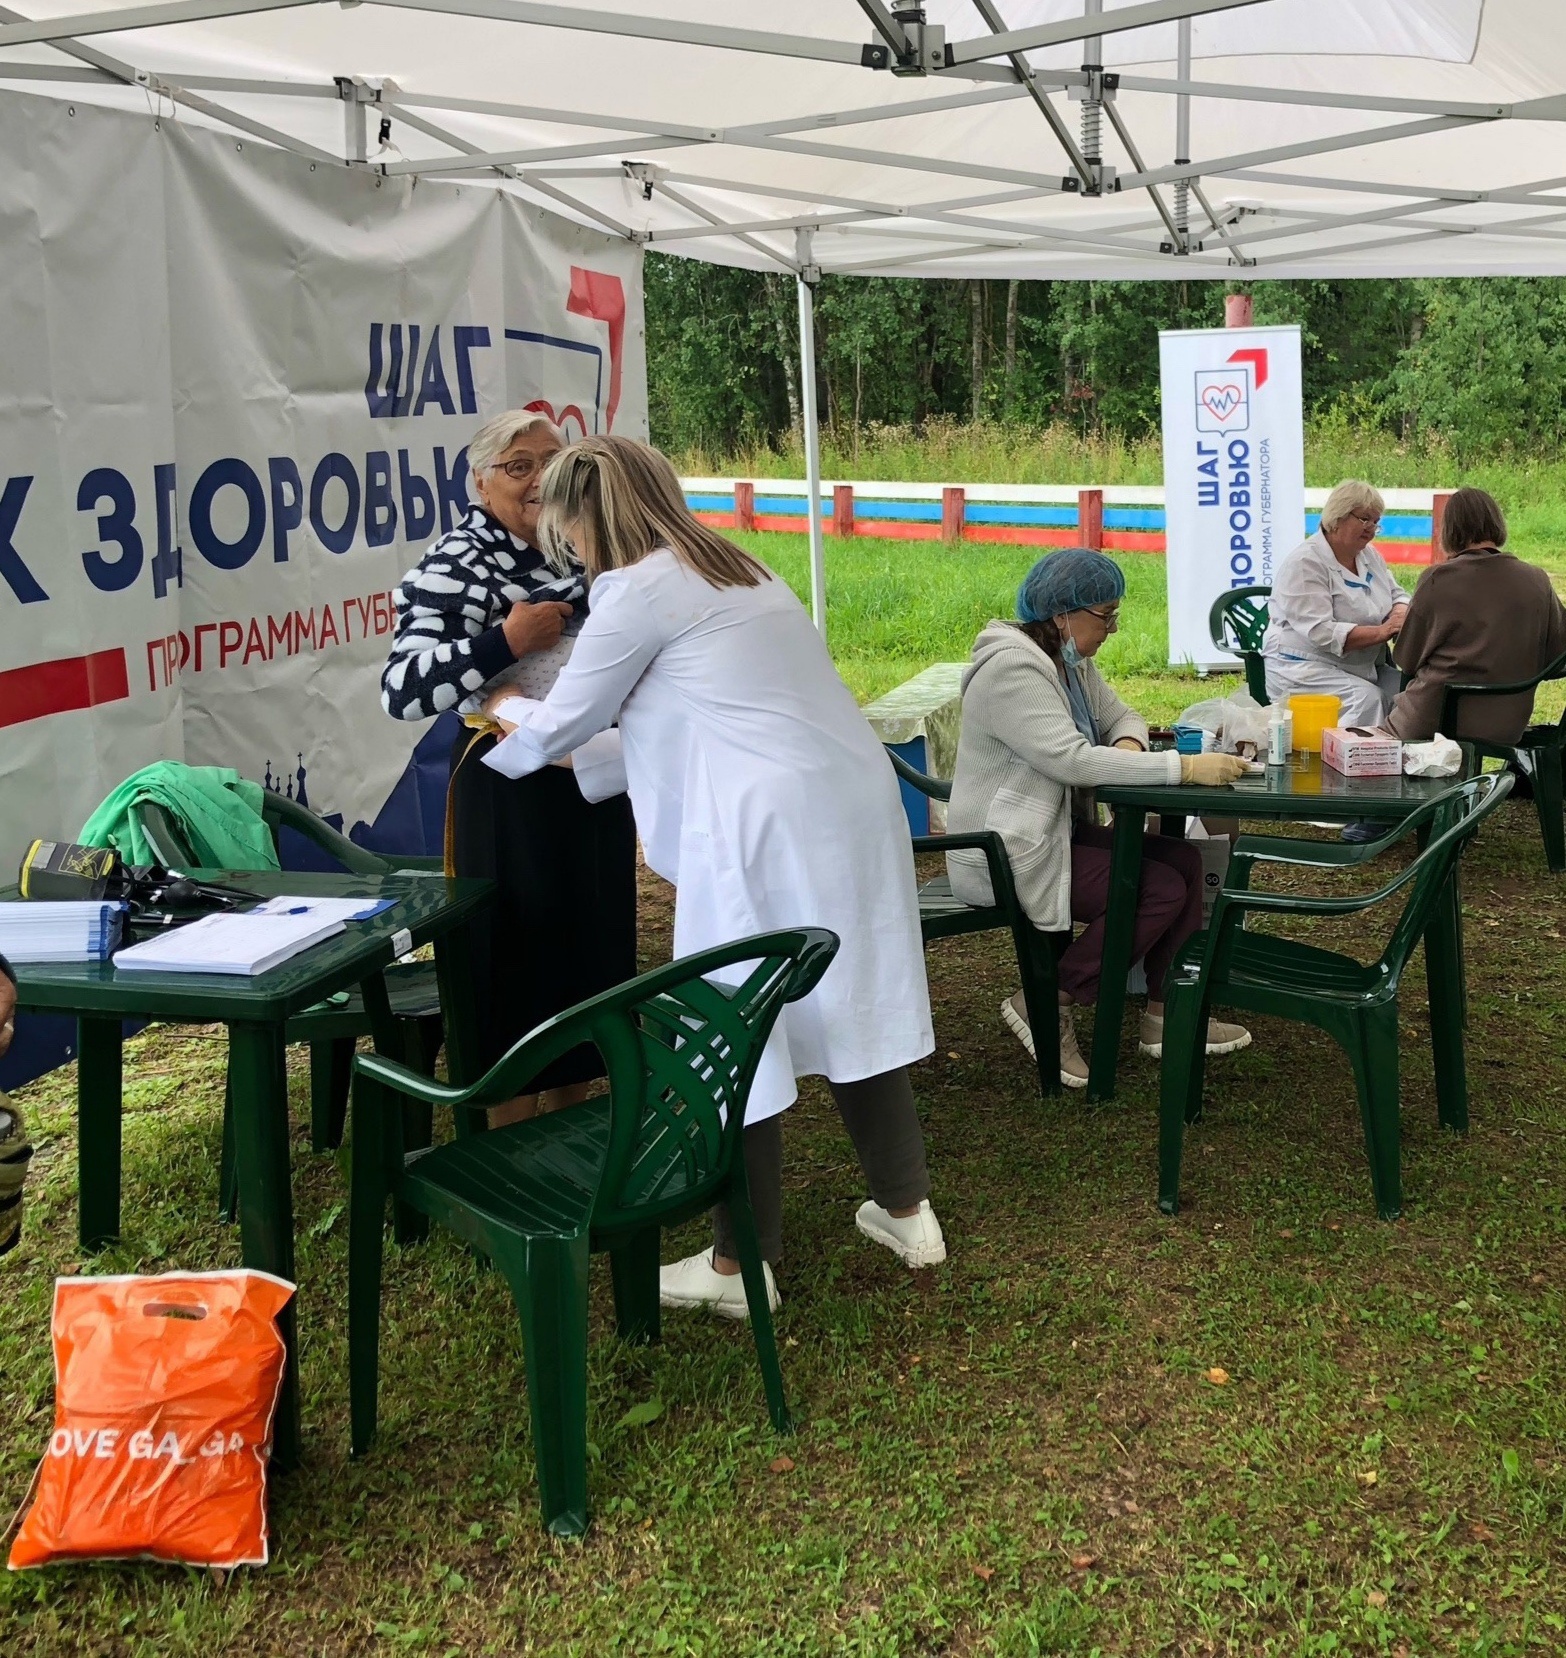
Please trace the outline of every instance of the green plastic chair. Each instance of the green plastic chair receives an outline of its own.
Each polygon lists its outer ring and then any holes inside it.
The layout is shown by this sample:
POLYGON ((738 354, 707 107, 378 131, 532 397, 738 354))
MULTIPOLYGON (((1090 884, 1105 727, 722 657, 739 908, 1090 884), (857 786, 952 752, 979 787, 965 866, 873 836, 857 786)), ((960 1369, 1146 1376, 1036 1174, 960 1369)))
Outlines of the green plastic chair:
POLYGON ((1533 692, 1545 681, 1566 678, 1566 654, 1562 654, 1531 680, 1495 685, 1446 685, 1437 729, 1470 747, 1479 759, 1496 758, 1530 777, 1549 872, 1558 874, 1566 870, 1566 768, 1562 762, 1566 748, 1566 710, 1557 724, 1528 727, 1513 746, 1460 737, 1460 706, 1463 698, 1493 696, 1533 692))
POLYGON ((388 1196, 447 1227, 504 1272, 520 1314, 543 1521, 554 1534, 577 1535, 586 1530, 588 1265, 590 1252, 610 1252, 618 1331, 628 1341, 658 1338, 660 1234, 724 1200, 729 1205, 771 1422, 779 1433, 791 1432, 741 1148, 745 1108, 758 1060, 783 1006, 810 993, 830 965, 840 941, 825 929, 807 928, 762 935, 685 958, 579 1004, 536 1028, 469 1089, 449 1088, 378 1056, 358 1056, 354 1068, 349 1258, 349 1333, 352 1453, 366 1452, 376 1430, 383 1232, 388 1196), (404 1149, 402 1100, 466 1113, 508 1100, 560 1055, 586 1040, 595 1043, 607 1066, 610 1093, 565 1110, 409 1155, 404 1149), (713 982, 709 976, 749 961, 759 963, 737 987, 713 982))
MULTIPOLYGON (((1177 1213, 1184 1128, 1202 1116, 1206 1025, 1212 1004, 1246 1009, 1317 1026, 1344 1046, 1354 1066, 1377 1213, 1389 1221, 1401 1214, 1398 991, 1410 954, 1427 929, 1452 926, 1452 911, 1437 905, 1483 818, 1498 807, 1513 787, 1510 774, 1494 773, 1455 785, 1375 842, 1359 847, 1266 836, 1240 837, 1207 929, 1193 936, 1166 979, 1165 1031, 1161 1075, 1159 1207, 1167 1214, 1177 1213), (1407 887, 1411 894, 1381 956, 1368 966, 1336 952, 1243 927, 1246 914, 1348 916, 1380 905, 1407 887), (1422 851, 1390 882, 1368 895, 1312 897, 1249 891, 1250 874, 1257 862, 1329 870, 1370 861, 1408 834, 1430 835, 1422 851)), ((1439 983, 1431 970, 1428 989, 1439 1120, 1442 1126, 1465 1133, 1468 1123, 1461 983, 1439 983)), ((1461 980, 1460 938, 1448 934, 1449 955, 1461 980)))
MULTIPOLYGON (((346 1116, 352 1061, 357 1040, 373 1033, 360 990, 342 991, 296 1016, 287 1026, 286 1040, 310 1045, 312 1149, 320 1154, 341 1145, 346 1116)), ((266 790, 262 813, 277 849, 283 828, 292 828, 352 874, 383 875, 406 869, 442 871, 443 859, 427 857, 388 857, 360 847, 301 804, 266 790)), ((444 1035, 434 963, 395 964, 385 975, 390 1005, 402 1031, 407 1055, 417 1068, 432 1073, 444 1035)), ((196 857, 180 819, 156 802, 143 801, 130 808, 160 864, 179 871, 195 866, 196 857)), ((232 1210, 232 1151, 230 1126, 225 1116, 223 1193, 225 1213, 232 1210)))
POLYGON ((1209 629, 1215 648, 1242 658, 1248 691, 1259 704, 1268 705, 1270 701, 1266 685, 1265 661, 1261 653, 1264 636, 1269 622, 1269 610, 1266 601, 1272 590, 1269 584, 1235 587, 1219 595, 1209 611, 1209 629))
MULTIPOLYGON (((1035 928, 1018 901, 1008 855, 1000 835, 993 831, 912 837, 915 855, 973 848, 985 853, 995 903, 988 907, 967 905, 954 895, 946 873, 921 885, 918 893, 921 933, 924 942, 983 931, 1007 929, 1011 934, 1034 1046, 1041 1094, 1047 1097, 1061 1093, 1059 1042, 1057 959, 1072 935, 1044 933, 1035 928)), ((918 771, 888 747, 886 752, 899 778, 929 798, 949 802, 952 783, 918 771)))

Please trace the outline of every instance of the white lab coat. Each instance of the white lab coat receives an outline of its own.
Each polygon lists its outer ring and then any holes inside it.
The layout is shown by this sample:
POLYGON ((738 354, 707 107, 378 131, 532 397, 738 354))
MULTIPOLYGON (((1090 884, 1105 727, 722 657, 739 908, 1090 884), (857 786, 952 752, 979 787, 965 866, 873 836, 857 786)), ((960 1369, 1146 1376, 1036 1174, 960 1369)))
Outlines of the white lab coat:
POLYGON ((1409 599, 1372 544, 1360 550, 1353 575, 1346 571, 1319 530, 1280 561, 1269 602, 1269 624, 1263 644, 1269 700, 1283 704, 1293 694, 1334 694, 1341 700, 1340 724, 1374 726, 1381 725, 1399 688, 1399 675, 1388 659, 1385 646, 1345 650, 1346 637, 1355 626, 1380 624, 1409 599))
POLYGON ((519 727, 485 756, 485 764, 515 778, 571 753, 583 794, 596 799, 628 786, 647 863, 677 887, 673 949, 678 957, 769 930, 808 925, 828 927, 842 938, 839 953, 815 992, 785 1009, 757 1072, 746 1122, 772 1117, 795 1100, 795 1076, 821 1073, 837 1083, 860 1080, 924 1058, 934 1047, 909 832, 893 770, 805 612, 783 580, 715 589, 667 549, 592 582, 589 617, 554 688, 544 702, 509 701, 499 712, 519 727))

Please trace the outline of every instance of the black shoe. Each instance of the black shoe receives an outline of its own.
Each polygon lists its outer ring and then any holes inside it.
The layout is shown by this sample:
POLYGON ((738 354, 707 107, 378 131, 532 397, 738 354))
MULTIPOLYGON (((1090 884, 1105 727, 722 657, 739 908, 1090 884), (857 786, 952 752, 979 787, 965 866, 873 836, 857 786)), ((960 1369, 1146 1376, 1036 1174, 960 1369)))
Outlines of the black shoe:
POLYGON ((1353 844, 1366 844, 1380 839, 1387 831, 1387 826, 1375 821, 1361 820, 1346 824, 1341 831, 1341 840, 1353 844))

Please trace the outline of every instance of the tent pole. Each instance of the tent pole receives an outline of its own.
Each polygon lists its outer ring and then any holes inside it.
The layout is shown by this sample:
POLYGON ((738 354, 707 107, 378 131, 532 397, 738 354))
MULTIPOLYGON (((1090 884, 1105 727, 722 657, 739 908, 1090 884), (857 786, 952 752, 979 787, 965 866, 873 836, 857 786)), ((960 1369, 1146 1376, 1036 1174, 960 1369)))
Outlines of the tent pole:
POLYGON ((796 231, 797 283, 800 336, 801 402, 808 493, 807 506, 810 547, 811 590, 811 614, 817 629, 826 637, 826 604, 819 437, 814 332, 813 286, 821 274, 812 257, 812 229, 802 228, 796 231))
MULTIPOLYGON (((1081 134, 1081 150, 1088 170, 1083 182, 1084 191, 1095 196, 1103 194, 1104 179, 1101 146, 1101 130, 1103 107, 1101 100, 1102 38, 1085 36, 1082 43, 1084 56, 1082 67, 1089 80, 1083 90, 1080 120, 1081 134)), ((1083 0, 1085 17, 1095 17, 1102 13, 1102 0, 1083 0)))
MULTIPOLYGON (((1176 119, 1175 162, 1178 167, 1190 162, 1190 94, 1179 93, 1176 100, 1176 119)), ((1182 178, 1175 183, 1175 217, 1179 235, 1176 253, 1188 254, 1190 180, 1182 178)), ((1189 83, 1191 70, 1191 19, 1185 16, 1178 21, 1177 54, 1177 79, 1183 84, 1189 83)))

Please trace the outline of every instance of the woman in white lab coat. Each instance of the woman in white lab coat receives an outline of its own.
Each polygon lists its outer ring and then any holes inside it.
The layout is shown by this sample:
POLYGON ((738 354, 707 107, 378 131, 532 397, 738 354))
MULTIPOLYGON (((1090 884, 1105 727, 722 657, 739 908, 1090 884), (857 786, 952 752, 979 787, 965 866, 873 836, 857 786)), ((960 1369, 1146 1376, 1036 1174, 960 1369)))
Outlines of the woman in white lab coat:
MULTIPOLYGON (((802 606, 781 578, 694 519, 667 459, 628 438, 592 437, 561 453, 544 474, 540 519, 546 548, 574 548, 590 575, 590 614, 552 691, 542 703, 497 693, 489 711, 511 732, 484 760, 505 775, 522 776, 571 756, 582 792, 593 800, 628 787, 647 863, 676 886, 674 949, 677 957, 777 928, 819 924, 841 936, 840 951, 816 992, 785 1009, 757 1072, 747 1115, 746 1167, 765 1259, 781 1252, 781 1112, 796 1098, 796 1076, 825 1075, 873 1192, 855 1217, 860 1230, 917 1268, 945 1259, 945 1244, 930 1204, 922 1135, 905 1066, 934 1050, 910 843, 893 772, 802 606)), ((741 1318, 746 1307, 727 1216, 718 1211, 714 1249, 663 1269, 661 1291, 665 1305, 698 1305, 741 1318)))
POLYGON ((1269 604, 1269 624, 1263 644, 1269 701, 1285 704, 1290 694, 1333 694, 1340 698, 1340 724, 1371 727, 1382 725, 1400 683, 1387 649, 1407 612, 1409 600, 1372 543, 1383 512, 1383 496, 1367 483, 1351 480, 1340 483, 1328 496, 1317 531, 1282 559, 1275 574, 1269 604))

